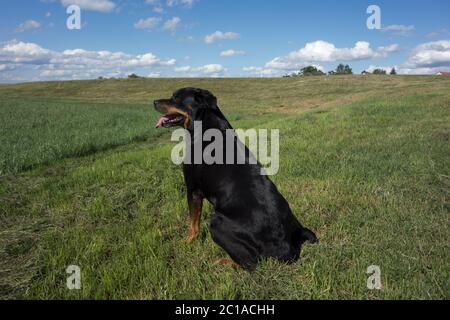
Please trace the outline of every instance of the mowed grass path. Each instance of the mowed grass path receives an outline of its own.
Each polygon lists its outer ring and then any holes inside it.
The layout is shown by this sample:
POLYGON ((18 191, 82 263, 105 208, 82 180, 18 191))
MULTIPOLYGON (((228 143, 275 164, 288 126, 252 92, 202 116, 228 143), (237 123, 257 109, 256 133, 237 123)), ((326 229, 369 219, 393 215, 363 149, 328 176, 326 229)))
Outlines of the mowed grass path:
MULTIPOLYGON (((300 262, 288 266, 272 260, 264 261, 254 273, 213 266, 212 261, 226 255, 211 239, 208 229, 211 206, 205 208, 200 238, 191 245, 184 244, 187 228, 187 208, 181 169, 170 162, 171 143, 167 134, 158 137, 149 135, 147 140, 75 158, 60 160, 20 173, 4 175, 0 179, 0 297, 9 298, 188 299, 200 298, 255 299, 355 298, 360 299, 449 298, 449 158, 450 82, 445 79, 422 77, 323 78, 319 79, 249 79, 247 92, 241 90, 245 80, 192 80, 194 84, 212 89, 220 99, 225 96, 224 110, 235 127, 280 128, 280 171, 273 179, 301 221, 317 232, 322 242, 315 246, 305 245, 300 262), (82 290, 67 290, 65 268, 72 264, 80 265, 82 272, 82 290), (376 291, 367 290, 365 272, 369 265, 380 265, 383 289, 376 291), (324 92, 313 103, 315 90, 324 92), (366 94, 358 93, 364 85, 368 89, 366 94), (239 100, 230 93, 235 86, 239 100)), ((177 86, 188 84, 189 80, 160 80, 163 84, 177 86)), ((16 88, 8 88, 7 99, 13 99, 16 88)), ((32 94, 19 86, 23 99, 32 94)), ((141 105, 142 101, 130 99, 129 104, 141 105)), ((148 80, 157 87, 158 80, 148 80)))

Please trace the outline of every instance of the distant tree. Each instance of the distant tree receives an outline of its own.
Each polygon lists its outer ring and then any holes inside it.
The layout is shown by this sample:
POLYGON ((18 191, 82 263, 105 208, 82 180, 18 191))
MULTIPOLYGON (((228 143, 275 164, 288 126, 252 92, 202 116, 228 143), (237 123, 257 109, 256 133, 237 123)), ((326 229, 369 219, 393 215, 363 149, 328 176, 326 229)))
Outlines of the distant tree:
POLYGON ((351 69, 349 65, 345 65, 344 69, 344 73, 347 74, 353 74, 352 67, 351 69))
POLYGON ((128 76, 129 79, 135 79, 140 77, 134 73, 130 74, 128 76))
POLYGON ((397 75, 396 69, 393 67, 390 72, 390 75, 397 75))
POLYGON ((336 69, 335 72, 337 74, 344 74, 345 66, 343 64, 339 64, 336 69))
POLYGON ((376 75, 385 75, 387 74, 386 70, 378 68, 374 70, 373 71, 372 73, 376 75))
POLYGON ((103 76, 99 76, 98 79, 99 80, 104 80, 104 77, 103 76))
POLYGON ((330 75, 342 75, 353 74, 352 68, 349 65, 339 64, 334 72, 329 72, 330 75))
POLYGON ((324 75, 326 74, 317 68, 318 67, 312 66, 311 65, 306 67, 305 67, 300 70, 299 75, 306 76, 317 76, 324 75))
POLYGON ((325 75, 325 73, 317 68, 317 67, 311 65, 303 68, 298 72, 295 72, 290 74, 286 74, 282 77, 290 77, 309 76, 318 76, 325 75))

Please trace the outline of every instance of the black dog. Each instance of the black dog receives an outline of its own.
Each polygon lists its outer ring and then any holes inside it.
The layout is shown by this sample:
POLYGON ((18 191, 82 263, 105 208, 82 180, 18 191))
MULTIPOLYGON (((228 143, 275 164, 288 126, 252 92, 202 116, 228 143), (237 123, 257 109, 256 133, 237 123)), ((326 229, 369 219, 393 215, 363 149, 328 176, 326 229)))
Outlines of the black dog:
MULTIPOLYGON (((261 174, 261 167, 258 163, 250 164, 249 158, 253 155, 234 135, 233 140, 235 160, 240 152, 245 152, 246 164, 190 164, 184 163, 183 168, 191 220, 188 244, 198 235, 202 204, 204 197, 213 204, 215 210, 210 223, 210 229, 213 240, 227 252, 232 259, 220 259, 219 264, 236 264, 248 270, 254 270, 261 257, 273 257, 286 262, 296 261, 300 255, 301 245, 306 241, 315 244, 318 240, 314 233, 301 225, 292 213, 288 203, 268 177, 261 174)), ((163 115, 155 126, 162 127, 182 126, 194 136, 194 121, 201 121, 203 132, 211 128, 218 129, 223 133, 224 145, 227 138, 225 131, 232 128, 217 106, 217 100, 209 91, 191 88, 177 90, 170 99, 158 100, 154 102, 155 109, 163 115)), ((186 146, 186 150, 194 150, 194 139, 191 139, 190 145, 186 146)), ((211 142, 200 142, 202 150, 211 142)))

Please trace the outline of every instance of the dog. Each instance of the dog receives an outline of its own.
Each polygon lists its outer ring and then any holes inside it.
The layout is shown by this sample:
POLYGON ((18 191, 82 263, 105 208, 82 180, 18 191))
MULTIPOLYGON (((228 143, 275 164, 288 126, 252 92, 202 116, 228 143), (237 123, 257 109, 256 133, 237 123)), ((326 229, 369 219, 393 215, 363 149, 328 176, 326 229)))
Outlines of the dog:
MULTIPOLYGON (((183 163, 183 170, 186 187, 190 219, 190 225, 187 243, 190 243, 198 236, 203 200, 207 200, 215 207, 210 223, 210 232, 213 240, 228 253, 231 259, 219 259, 217 264, 232 264, 253 271, 262 257, 272 257, 284 262, 290 263, 299 259, 301 248, 304 242, 317 243, 318 239, 312 231, 302 226, 293 214, 288 203, 268 177, 261 174, 261 164, 248 161, 252 155, 246 146, 242 144, 236 136, 226 136, 225 131, 233 129, 217 105, 217 98, 209 91, 196 88, 185 88, 177 90, 169 99, 154 100, 154 109, 162 115, 157 122, 156 127, 182 127, 193 136, 196 122, 201 120, 203 132, 209 129, 216 129, 223 133, 224 145, 226 139, 234 139, 235 158, 239 152, 245 152, 245 164, 220 164, 216 163, 210 164, 183 163)), ((186 150, 194 150, 194 139, 187 141, 186 150)), ((201 141, 202 151, 206 148, 210 142, 201 141)))

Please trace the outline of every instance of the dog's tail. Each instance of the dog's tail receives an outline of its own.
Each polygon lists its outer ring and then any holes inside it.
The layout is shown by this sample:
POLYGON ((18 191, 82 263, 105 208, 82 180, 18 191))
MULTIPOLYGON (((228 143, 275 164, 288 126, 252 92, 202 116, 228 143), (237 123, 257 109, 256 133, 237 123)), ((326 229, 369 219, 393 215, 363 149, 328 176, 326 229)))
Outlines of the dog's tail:
POLYGON ((312 244, 318 243, 320 241, 319 240, 315 234, 315 233, 310 230, 310 229, 302 227, 300 227, 294 232, 293 236, 293 240, 295 245, 297 246, 301 246, 304 242, 308 241, 312 244))

